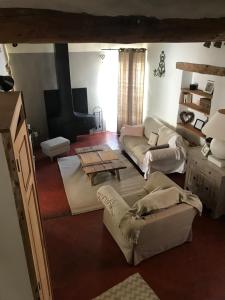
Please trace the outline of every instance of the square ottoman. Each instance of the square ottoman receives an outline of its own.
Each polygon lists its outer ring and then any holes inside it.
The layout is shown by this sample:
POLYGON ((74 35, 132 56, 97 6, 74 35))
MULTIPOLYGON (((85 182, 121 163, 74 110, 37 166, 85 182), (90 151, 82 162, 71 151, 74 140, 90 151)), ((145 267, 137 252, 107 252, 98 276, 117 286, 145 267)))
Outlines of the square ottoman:
POLYGON ((43 153, 49 157, 50 157, 51 160, 53 160, 53 157, 68 152, 70 149, 70 142, 68 139, 61 137, 58 137, 48 140, 45 141, 40 144, 43 153))

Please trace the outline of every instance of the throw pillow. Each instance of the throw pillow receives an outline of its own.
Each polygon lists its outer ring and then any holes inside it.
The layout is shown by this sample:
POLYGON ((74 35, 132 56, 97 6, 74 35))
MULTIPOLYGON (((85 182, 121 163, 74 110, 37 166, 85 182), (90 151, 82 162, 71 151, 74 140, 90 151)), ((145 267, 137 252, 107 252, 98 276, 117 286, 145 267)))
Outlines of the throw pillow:
POLYGON ((180 201, 180 192, 178 188, 174 187, 171 187, 166 189, 162 189, 158 188, 139 200, 133 205, 132 209, 136 214, 136 216, 141 217, 149 214, 157 210, 159 210, 164 209, 179 203, 180 201))
POLYGON ((123 132, 122 133, 123 135, 134 136, 138 136, 142 137, 143 136, 143 132, 144 130, 143 126, 139 125, 135 125, 133 126, 129 125, 125 125, 123 128, 123 132))
POLYGON ((159 136, 158 140, 157 145, 167 144, 171 137, 179 135, 175 132, 175 131, 165 126, 162 126, 159 130, 159 136))
POLYGON ((151 132, 149 137, 148 144, 151 146, 156 146, 157 144, 158 139, 159 137, 158 133, 152 132, 151 132))

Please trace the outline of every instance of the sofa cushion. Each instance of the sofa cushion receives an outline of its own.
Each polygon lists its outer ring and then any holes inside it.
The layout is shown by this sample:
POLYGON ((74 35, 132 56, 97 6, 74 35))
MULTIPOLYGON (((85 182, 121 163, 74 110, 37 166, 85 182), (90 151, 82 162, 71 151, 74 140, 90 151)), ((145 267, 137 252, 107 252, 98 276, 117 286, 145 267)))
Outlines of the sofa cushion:
POLYGON ((149 139, 151 132, 155 132, 158 133, 159 128, 163 126, 163 124, 159 121, 150 117, 149 117, 145 119, 144 124, 144 134, 147 139, 149 139))
POLYGON ((143 163, 144 158, 145 154, 148 150, 149 149, 149 145, 147 144, 142 144, 135 146, 132 150, 133 153, 137 159, 140 163, 140 164, 143 163))
POLYGON ((133 148, 140 145, 146 145, 149 147, 148 143, 147 145, 147 139, 143 136, 141 137, 131 136, 124 136, 123 139, 123 143, 126 149, 131 150, 129 151, 133 151, 133 148))

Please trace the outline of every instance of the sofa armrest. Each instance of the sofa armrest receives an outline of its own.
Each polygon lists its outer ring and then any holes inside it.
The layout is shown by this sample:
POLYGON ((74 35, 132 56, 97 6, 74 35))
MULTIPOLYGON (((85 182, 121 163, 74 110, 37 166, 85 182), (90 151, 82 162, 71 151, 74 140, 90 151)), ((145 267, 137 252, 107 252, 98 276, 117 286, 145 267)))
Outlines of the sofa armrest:
POLYGON ((122 218, 127 212, 130 208, 126 202, 124 200, 111 186, 107 185, 105 185, 98 189, 97 193, 97 197, 98 201, 101 201, 105 208, 110 214, 111 216, 114 220, 118 226, 122 218))
POLYGON ((140 240, 146 241, 147 235, 150 233, 152 233, 160 238, 165 238, 167 235, 166 229, 171 230, 166 226, 172 223, 174 227, 174 231, 171 234, 177 235, 176 234, 181 228, 181 223, 184 226, 188 226, 192 225, 193 219, 198 213, 196 209, 188 204, 182 203, 183 204, 176 205, 171 207, 149 215, 145 217, 145 223, 142 227, 140 231, 138 242, 142 241, 140 240))
POLYGON ((180 190, 182 191, 184 190, 167 176, 161 172, 157 171, 151 174, 150 174, 149 178, 144 186, 144 189, 149 193, 151 192, 160 186, 162 188, 176 187, 180 190))
POLYGON ((197 213, 196 209, 186 204, 180 204, 150 215, 145 218, 145 224, 141 227, 137 242, 135 245, 133 262, 135 266, 144 259, 174 247, 192 239, 192 226, 193 220, 197 213))
POLYGON ((179 151, 178 149, 174 148, 164 148, 166 149, 162 149, 150 150, 149 153, 149 158, 151 162, 167 160, 178 160, 180 158, 179 151))

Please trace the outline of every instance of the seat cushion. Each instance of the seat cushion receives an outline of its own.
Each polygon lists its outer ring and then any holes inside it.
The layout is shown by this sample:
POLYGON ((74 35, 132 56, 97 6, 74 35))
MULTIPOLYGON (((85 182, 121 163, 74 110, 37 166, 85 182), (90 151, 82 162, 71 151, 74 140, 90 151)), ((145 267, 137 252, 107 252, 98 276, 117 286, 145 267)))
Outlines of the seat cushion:
POLYGON ((134 155, 141 164, 143 163, 144 158, 145 154, 148 150, 151 147, 147 144, 142 144, 135 146, 132 150, 132 151, 134 155))
POLYGON ((42 150, 49 151, 53 151, 61 148, 65 148, 66 146, 70 145, 70 141, 67 139, 62 137, 59 137, 55 138, 48 140, 45 141, 40 144, 42 149, 42 150))
POLYGON ((143 137, 131 136, 124 136, 123 139, 123 143, 125 147, 126 148, 132 152, 134 148, 135 147, 139 145, 147 145, 148 148, 150 146, 147 143, 148 141, 145 137, 141 136, 143 137))

